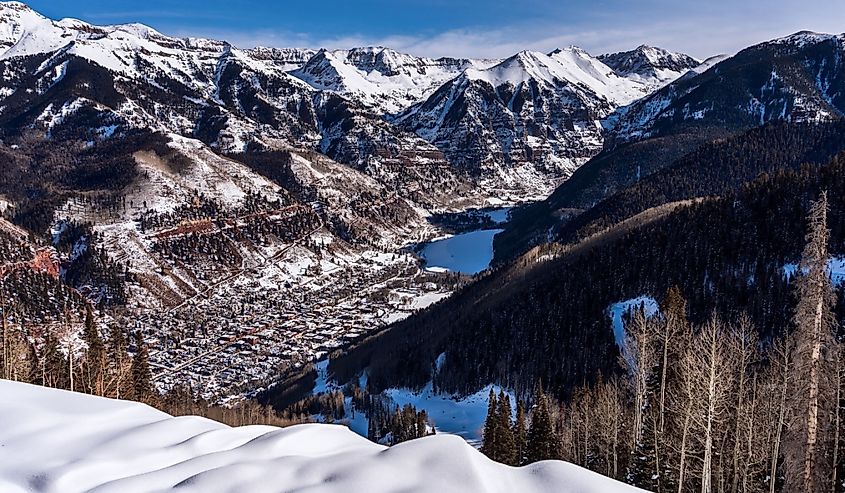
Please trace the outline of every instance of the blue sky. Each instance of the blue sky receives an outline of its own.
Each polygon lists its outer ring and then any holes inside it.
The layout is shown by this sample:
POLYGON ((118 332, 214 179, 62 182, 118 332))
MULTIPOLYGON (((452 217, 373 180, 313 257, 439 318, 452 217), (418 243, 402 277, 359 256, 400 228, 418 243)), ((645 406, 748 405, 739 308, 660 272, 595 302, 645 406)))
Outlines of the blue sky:
POLYGON ((142 1, 116 0, 30 0, 29 5, 50 18, 74 17, 96 24, 143 22, 169 35, 210 37, 225 39, 242 48, 260 45, 342 48, 364 45, 385 45, 418 55, 500 57, 525 49, 549 51, 557 47, 575 44, 595 53, 624 50, 645 43, 685 52, 701 58, 718 53, 732 53, 748 45, 804 29, 825 32, 845 32, 845 0, 675 0, 398 0, 224 1, 220 0, 142 1))

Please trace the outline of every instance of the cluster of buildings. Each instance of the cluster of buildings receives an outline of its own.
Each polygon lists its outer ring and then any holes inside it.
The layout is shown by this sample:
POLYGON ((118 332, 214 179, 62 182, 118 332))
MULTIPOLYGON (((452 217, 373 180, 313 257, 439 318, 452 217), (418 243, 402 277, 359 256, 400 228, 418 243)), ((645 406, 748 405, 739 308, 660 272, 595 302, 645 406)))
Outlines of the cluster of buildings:
POLYGON ((372 332, 448 295, 453 287, 448 275, 431 273, 421 269, 417 257, 407 253, 392 254, 365 252, 353 259, 320 254, 320 258, 302 259, 315 254, 306 248, 298 248, 260 269, 250 269, 170 310, 160 311, 149 310, 134 318, 135 329, 143 332, 150 349, 150 363, 156 385, 163 391, 178 385, 190 385, 197 395, 214 402, 240 395, 247 395, 277 380, 286 372, 314 362, 372 332), (293 263, 309 265, 297 275, 291 275, 287 269, 293 263))

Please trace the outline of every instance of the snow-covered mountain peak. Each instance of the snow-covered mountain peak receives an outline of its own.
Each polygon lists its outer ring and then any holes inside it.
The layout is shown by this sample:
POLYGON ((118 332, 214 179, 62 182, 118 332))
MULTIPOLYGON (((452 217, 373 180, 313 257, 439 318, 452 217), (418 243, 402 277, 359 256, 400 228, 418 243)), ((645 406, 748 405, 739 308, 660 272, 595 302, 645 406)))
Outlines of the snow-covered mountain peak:
POLYGON ((769 44, 773 44, 790 45, 796 48, 802 48, 808 46, 830 41, 837 42, 841 44, 845 44, 845 34, 837 34, 821 33, 805 30, 767 42, 762 43, 758 46, 769 44))
POLYGON ((617 75, 607 66, 578 47, 570 47, 556 50, 547 55, 536 51, 522 51, 487 69, 467 69, 466 76, 471 80, 483 80, 495 87, 505 84, 516 86, 527 81, 533 81, 551 87, 569 86, 578 88, 615 104, 625 104, 643 95, 637 83, 617 75))
POLYGON ((308 83, 317 90, 335 92, 357 100, 384 113, 396 113, 425 98, 445 82, 455 77, 468 67, 484 66, 484 63, 466 59, 434 59, 418 57, 380 46, 354 48, 346 50, 318 50, 302 67, 290 72, 296 77, 308 83))
POLYGON ((377 71, 384 76, 394 76, 402 74, 411 75, 412 71, 426 64, 427 60, 422 59, 381 46, 376 46, 372 47, 365 47, 353 48, 346 53, 346 59, 360 70, 369 73, 373 71, 377 71))
POLYGON ((557 54, 569 52, 578 54, 583 56, 592 57, 587 51, 580 47, 576 45, 569 45, 569 46, 558 48, 554 50, 547 55, 552 56, 557 54))
POLYGON ((23 2, 13 1, 2 1, 0 4, 0 19, 4 20, 9 17, 23 18, 27 16, 36 16, 43 19, 44 17, 39 14, 23 2))
POLYGON ((685 54, 672 52, 664 49, 642 44, 633 50, 603 55, 597 57, 620 76, 638 79, 654 88, 675 79, 690 69, 700 65, 699 61, 685 54))
POLYGON ((495 87, 507 83, 517 85, 529 79, 534 78, 541 81, 552 82, 554 78, 553 68, 554 62, 549 56, 539 52, 525 50, 519 52, 496 65, 486 69, 479 69, 471 68, 466 71, 467 77, 472 80, 484 80, 490 83, 495 87))
POLYGON ((37 31, 41 31, 52 26, 52 21, 33 10, 25 4, 18 2, 0 2, 0 49, 7 49, 15 44, 28 32, 37 31))
POLYGON ((374 89, 361 72, 345 63, 342 54, 325 49, 321 49, 313 56, 299 69, 292 72, 293 75, 305 81, 316 89, 338 92, 361 92, 365 94, 373 93, 374 89))

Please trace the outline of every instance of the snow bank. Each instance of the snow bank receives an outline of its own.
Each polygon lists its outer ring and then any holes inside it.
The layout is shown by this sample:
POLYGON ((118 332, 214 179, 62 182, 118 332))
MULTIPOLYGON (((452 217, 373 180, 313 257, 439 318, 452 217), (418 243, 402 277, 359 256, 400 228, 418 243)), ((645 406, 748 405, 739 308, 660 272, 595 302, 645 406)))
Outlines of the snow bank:
POLYGON ((5 493, 32 492, 156 492, 177 489, 187 492, 368 492, 556 492, 601 493, 640 491, 565 462, 547 461, 521 468, 512 468, 491 462, 457 436, 438 435, 408 442, 389 448, 366 441, 343 426, 310 424, 281 429, 264 425, 233 428, 199 417, 173 417, 140 404, 97 397, 0 380, 0 422, 0 490, 5 493))

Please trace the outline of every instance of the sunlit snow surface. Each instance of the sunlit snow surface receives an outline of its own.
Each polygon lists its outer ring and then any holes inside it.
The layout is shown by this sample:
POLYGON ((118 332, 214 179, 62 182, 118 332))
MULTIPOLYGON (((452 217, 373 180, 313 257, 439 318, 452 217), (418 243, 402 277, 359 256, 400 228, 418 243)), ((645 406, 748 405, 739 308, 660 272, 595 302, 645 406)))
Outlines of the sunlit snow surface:
POLYGON ((226 492, 392 493, 405 492, 513 492, 608 493, 641 491, 561 461, 546 461, 519 469, 493 463, 457 436, 441 434, 408 442, 389 448, 375 444, 338 425, 306 424, 283 429, 269 426, 229 427, 207 419, 192 416, 175 418, 140 404, 96 397, 0 380, 0 458, 0 490, 4 493, 43 492, 72 493, 94 491, 101 493, 159 492, 172 490, 209 493, 226 492))
POLYGON ((432 270, 441 269, 468 274, 475 274, 487 269, 493 257, 493 239, 495 235, 504 230, 498 229, 490 229, 470 232, 456 235, 451 237, 426 244, 423 248, 420 255, 425 260, 426 268, 432 270))

